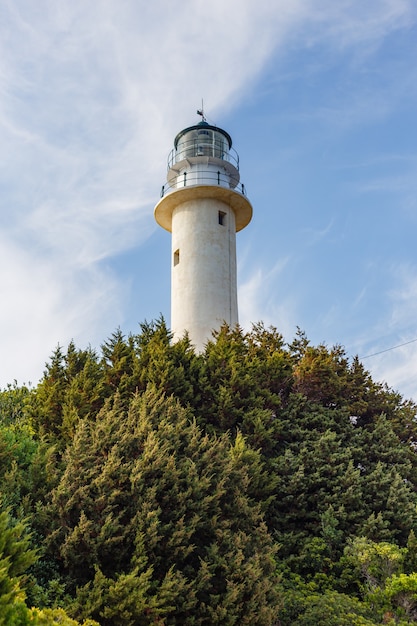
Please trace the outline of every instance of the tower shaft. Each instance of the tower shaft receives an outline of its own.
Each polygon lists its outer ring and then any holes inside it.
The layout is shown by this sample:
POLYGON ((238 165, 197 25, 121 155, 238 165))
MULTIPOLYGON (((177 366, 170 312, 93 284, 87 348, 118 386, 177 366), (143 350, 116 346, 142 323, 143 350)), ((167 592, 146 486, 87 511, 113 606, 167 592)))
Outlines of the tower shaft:
POLYGON ((221 200, 214 198, 197 198, 185 201, 175 208, 172 218, 172 265, 171 282, 172 286, 171 307, 171 328, 175 338, 180 338, 187 329, 197 350, 202 350, 212 330, 218 328, 225 322, 234 327, 238 322, 237 299, 235 217, 233 210, 221 200))

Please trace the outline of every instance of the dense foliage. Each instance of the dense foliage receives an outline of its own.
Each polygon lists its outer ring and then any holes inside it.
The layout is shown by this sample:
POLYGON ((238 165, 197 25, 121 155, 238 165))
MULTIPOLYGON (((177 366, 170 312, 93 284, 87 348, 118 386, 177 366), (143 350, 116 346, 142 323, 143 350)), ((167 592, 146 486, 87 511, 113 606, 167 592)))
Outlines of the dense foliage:
POLYGON ((186 337, 174 344, 163 320, 141 326, 141 333, 127 337, 117 330, 99 350, 78 350, 74 344, 55 350, 37 387, 31 388, 15 384, 0 392, 0 624, 98 624, 102 626, 245 625, 259 626, 417 624, 417 435, 416 406, 386 386, 375 382, 358 359, 349 360, 341 347, 312 346, 301 331, 289 345, 275 329, 256 324, 250 333, 223 327, 207 345, 203 354, 196 354, 186 337))

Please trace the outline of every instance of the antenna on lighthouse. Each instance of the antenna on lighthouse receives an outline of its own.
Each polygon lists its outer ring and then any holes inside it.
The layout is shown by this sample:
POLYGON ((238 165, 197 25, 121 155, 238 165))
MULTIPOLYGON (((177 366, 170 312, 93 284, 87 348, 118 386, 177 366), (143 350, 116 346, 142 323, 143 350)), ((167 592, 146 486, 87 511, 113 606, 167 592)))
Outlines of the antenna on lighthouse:
POLYGON ((203 122, 206 122, 206 118, 204 114, 204 109, 203 98, 202 100, 202 105, 200 110, 197 110, 197 114, 201 116, 203 122))

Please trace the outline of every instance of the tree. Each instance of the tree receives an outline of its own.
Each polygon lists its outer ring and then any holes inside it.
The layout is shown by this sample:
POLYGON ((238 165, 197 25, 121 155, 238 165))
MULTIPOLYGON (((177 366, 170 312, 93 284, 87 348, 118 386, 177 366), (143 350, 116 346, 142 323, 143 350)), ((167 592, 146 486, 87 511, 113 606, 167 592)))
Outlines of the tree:
POLYGON ((273 457, 281 440, 279 414, 288 395, 292 379, 292 368, 290 356, 285 350, 282 336, 272 327, 266 330, 262 324, 256 324, 251 333, 245 333, 238 327, 231 329, 226 325, 214 334, 213 340, 208 342, 201 362, 198 384, 198 391, 192 404, 200 424, 211 432, 221 433, 229 430, 234 433, 241 430, 252 447, 260 449, 265 457, 273 457))
POLYGON ((37 387, 31 395, 27 410, 32 419, 36 431, 40 436, 44 436, 61 450, 70 441, 79 419, 97 411, 103 404, 105 396, 102 367, 98 363, 97 356, 93 350, 77 350, 71 341, 65 354, 59 345, 55 351, 46 367, 43 378, 37 387))
POLYGON ((144 391, 149 384, 154 385, 168 396, 173 395, 178 398, 183 405, 191 404, 193 405, 200 393, 197 383, 201 358, 195 353, 187 336, 176 342, 172 343, 172 334, 168 329, 163 317, 155 322, 141 324, 141 334, 134 337, 137 356, 137 362, 135 368, 135 379, 136 385, 134 391, 144 391))
POLYGON ((25 604, 24 577, 25 572, 36 559, 35 553, 30 547, 30 540, 26 533, 25 526, 21 523, 13 523, 7 511, 1 511, 0 516, 0 624, 21 624, 26 617, 27 609, 25 604))
POLYGON ((33 391, 30 385, 19 386, 15 380, 14 383, 7 385, 6 389, 0 391, 0 423, 4 425, 27 423, 27 412, 26 408, 30 397, 33 391))
POLYGON ((304 395, 313 403, 319 403, 324 406, 339 407, 343 404, 343 395, 342 391, 346 388, 346 380, 348 372, 348 363, 344 349, 340 346, 336 346, 329 350, 323 344, 318 347, 307 346, 303 354, 294 367, 294 390, 304 395))
POLYGON ((306 588, 300 591, 287 594, 287 605, 280 616, 280 626, 311 626, 315 625, 326 626, 375 626, 381 623, 378 616, 374 622, 371 607, 355 598, 333 591, 327 591, 323 594, 311 592, 306 588))
POLYGON ((236 624, 270 625, 279 605, 274 557, 275 550, 263 520, 262 505, 251 496, 251 488, 260 486, 265 493, 265 479, 259 454, 249 449, 241 435, 232 443, 228 435, 212 436, 203 433, 189 411, 182 408, 177 401, 151 388, 142 396, 136 395, 127 413, 117 398, 99 414, 96 421, 81 421, 66 459, 66 469, 52 499, 51 512, 55 520, 55 529, 49 539, 51 549, 60 554, 62 574, 76 584, 70 591, 76 595, 71 612, 79 618, 94 617, 104 625, 128 624, 236 624))
POLYGON ((312 562, 310 539, 321 536, 327 557, 329 548, 333 557, 341 554, 347 537, 358 522, 362 510, 360 471, 354 468, 350 451, 333 431, 327 431, 314 439, 304 441, 297 454, 288 449, 284 454, 276 459, 275 466, 279 480, 269 514, 270 524, 276 538, 282 545, 281 553, 290 559, 297 572, 315 575, 318 570, 318 564, 312 562), (330 531, 330 516, 334 528, 339 528, 331 541, 329 533, 326 538, 323 534, 325 526, 330 531))
POLYGON ((93 620, 88 619, 82 622, 82 624, 70 618, 63 609, 45 609, 41 610, 34 608, 28 612, 28 622, 19 622, 19 626, 23 626, 27 624, 30 626, 58 626, 56 625, 65 626, 101 626, 93 620))
POLYGON ((417 522, 416 406, 373 379, 357 358, 350 360, 342 347, 312 346, 302 331, 289 346, 275 328, 256 323, 250 332, 224 326, 209 341, 203 354, 196 355, 187 336, 175 343, 163 319, 141 325, 140 334, 125 337, 119 329, 102 345, 101 352, 77 349, 73 343, 55 351, 39 385, 33 389, 10 386, 0 394, 0 468, 3 502, 17 520, 27 516, 33 544, 39 546, 40 560, 31 567, 28 597, 33 605, 57 611, 62 603, 78 620, 93 615, 106 625, 121 624, 227 623, 235 621, 268 624, 276 618, 279 601, 275 568, 279 568, 287 605, 278 617, 284 623, 321 623, 327 610, 327 622, 365 624, 365 620, 409 620, 414 612, 415 537, 417 522), (408 548, 402 568, 394 572, 361 602, 359 596, 363 583, 361 569, 343 551, 356 538, 408 548), (280 561, 274 562, 278 543, 280 561), (369 612, 372 602, 380 608, 369 612))
POLYGON ((363 597, 368 604, 374 607, 374 614, 383 618, 383 623, 387 623, 388 617, 395 619, 395 623, 414 624, 417 617, 417 573, 404 573, 403 569, 407 556, 408 548, 400 549, 397 545, 386 542, 374 542, 362 537, 356 537, 347 546, 345 552, 346 558, 352 562, 360 571, 363 581, 361 585, 363 597))

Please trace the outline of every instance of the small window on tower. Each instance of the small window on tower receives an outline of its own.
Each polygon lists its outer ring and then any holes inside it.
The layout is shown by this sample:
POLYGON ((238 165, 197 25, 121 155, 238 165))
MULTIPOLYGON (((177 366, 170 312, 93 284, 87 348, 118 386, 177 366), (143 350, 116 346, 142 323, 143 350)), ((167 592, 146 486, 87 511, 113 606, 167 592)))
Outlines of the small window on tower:
POLYGON ((179 250, 178 248, 174 253, 173 258, 173 262, 174 266, 178 265, 180 259, 180 255, 179 250))
POLYGON ((226 212, 219 211, 218 214, 218 221, 219 225, 225 225, 226 212))

